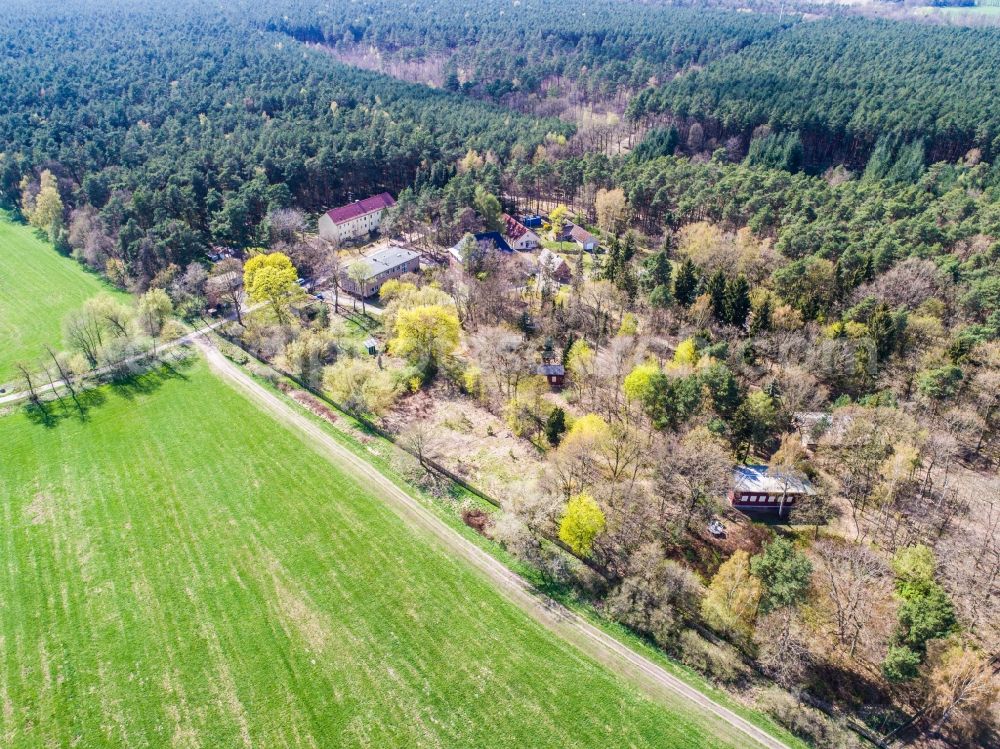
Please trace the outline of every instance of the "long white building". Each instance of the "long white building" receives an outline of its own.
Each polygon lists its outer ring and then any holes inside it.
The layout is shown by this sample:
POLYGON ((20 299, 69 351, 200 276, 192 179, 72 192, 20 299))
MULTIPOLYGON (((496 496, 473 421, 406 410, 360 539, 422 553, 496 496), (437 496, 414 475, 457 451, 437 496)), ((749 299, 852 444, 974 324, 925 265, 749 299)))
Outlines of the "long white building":
POLYGON ((365 236, 379 228, 384 211, 395 205, 395 201, 389 193, 385 192, 350 204, 329 210, 319 219, 318 230, 321 237, 338 245, 349 240, 365 236))

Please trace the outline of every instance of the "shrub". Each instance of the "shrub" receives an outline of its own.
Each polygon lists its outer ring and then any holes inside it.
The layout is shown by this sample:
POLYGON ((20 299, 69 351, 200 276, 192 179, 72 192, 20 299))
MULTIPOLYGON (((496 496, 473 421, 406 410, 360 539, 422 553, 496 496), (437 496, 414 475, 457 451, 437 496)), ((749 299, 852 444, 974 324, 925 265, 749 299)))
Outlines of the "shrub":
POLYGON ((679 639, 680 660, 687 665, 722 683, 730 684, 739 680, 746 674, 747 670, 736 650, 728 646, 720 646, 706 640, 695 631, 689 629, 682 632, 679 639))
POLYGON ((805 739, 819 749, 859 749, 865 745, 855 734, 818 710, 801 703, 788 693, 778 688, 769 688, 762 693, 758 699, 758 706, 791 732, 805 739))

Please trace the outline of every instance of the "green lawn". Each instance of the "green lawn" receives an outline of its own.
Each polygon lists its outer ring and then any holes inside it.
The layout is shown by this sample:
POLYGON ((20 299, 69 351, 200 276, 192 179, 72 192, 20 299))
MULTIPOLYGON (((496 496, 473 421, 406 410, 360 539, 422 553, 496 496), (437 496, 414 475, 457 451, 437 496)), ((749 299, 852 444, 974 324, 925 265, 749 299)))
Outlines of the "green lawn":
POLYGON ((58 348, 62 346, 61 322, 67 312, 81 305, 86 299, 112 288, 96 275, 89 273, 73 259, 62 256, 49 244, 39 239, 31 228, 11 222, 4 213, 0 212, 0 385, 14 378, 14 363, 20 360, 34 362, 44 354, 43 346, 48 343, 58 348))
POLYGON ((0 419, 0 745, 6 747, 77 746, 662 747, 726 746, 699 717, 653 703, 552 635, 496 593, 486 580, 408 527, 394 513, 198 364, 177 376, 149 375, 128 388, 104 389, 85 422, 72 417, 44 426, 21 412, 0 419))

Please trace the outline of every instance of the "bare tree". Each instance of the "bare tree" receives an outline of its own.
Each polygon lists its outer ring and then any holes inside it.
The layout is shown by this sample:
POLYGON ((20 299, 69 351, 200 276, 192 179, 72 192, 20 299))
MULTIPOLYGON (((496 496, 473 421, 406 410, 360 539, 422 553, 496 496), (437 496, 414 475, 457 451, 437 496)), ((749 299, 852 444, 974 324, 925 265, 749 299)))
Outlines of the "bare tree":
POLYGON ((804 625, 795 607, 785 606, 768 614, 757 622, 754 635, 757 646, 757 661, 773 679, 786 688, 794 688, 800 686, 804 680, 811 660, 809 645, 809 633, 804 625))
POLYGON ((516 398, 521 381, 531 374, 532 361, 528 347, 522 334, 498 325, 480 329, 472 339, 472 345, 476 353, 476 359, 481 365, 493 390, 499 394, 504 403, 516 398))
POLYGON ((243 325, 241 306, 244 295, 243 286, 243 263, 237 258, 227 258, 215 264, 210 275, 208 285, 209 292, 214 298, 223 300, 233 308, 239 324, 243 325))
POLYGON ((814 583, 824 605, 819 609, 825 611, 828 630, 838 649, 852 659, 863 653, 868 660, 878 657, 883 643, 879 642, 873 647, 865 648, 866 639, 873 640, 881 628, 875 624, 877 619, 889 619, 883 610, 886 601, 892 601, 891 577, 885 562, 866 545, 832 540, 820 540, 813 547, 818 563, 814 569, 814 583))
POLYGON ((300 210, 292 208, 284 208, 271 211, 268 215, 272 243, 281 242, 291 243, 295 241, 300 233, 305 231, 306 225, 305 217, 300 210))
POLYGON ((64 337, 71 347, 82 354, 92 368, 97 366, 103 344, 103 327, 102 322, 93 311, 85 307, 84 309, 69 313, 65 319, 63 325, 64 337))
POLYGON ((77 408, 82 408, 74 384, 74 373, 66 361, 64 356, 53 350, 50 346, 46 346, 45 349, 58 375, 59 380, 62 382, 69 392, 77 408))
POLYGON ((658 514, 664 526, 669 518, 679 518, 680 530, 686 531, 696 515, 707 520, 715 510, 718 501, 728 489, 731 481, 732 459, 728 452, 715 440, 706 435, 693 433, 684 439, 670 439, 658 453, 655 481, 659 502, 658 514))
POLYGON ((29 401, 34 405, 40 408, 42 407, 42 401, 39 393, 37 389, 35 379, 30 368, 24 362, 17 362, 15 366, 25 387, 28 392, 29 401))
POLYGON ((413 420, 398 437, 398 442, 401 447, 416 457, 423 468, 428 468, 428 461, 435 461, 438 454, 439 444, 433 426, 427 419, 413 420))

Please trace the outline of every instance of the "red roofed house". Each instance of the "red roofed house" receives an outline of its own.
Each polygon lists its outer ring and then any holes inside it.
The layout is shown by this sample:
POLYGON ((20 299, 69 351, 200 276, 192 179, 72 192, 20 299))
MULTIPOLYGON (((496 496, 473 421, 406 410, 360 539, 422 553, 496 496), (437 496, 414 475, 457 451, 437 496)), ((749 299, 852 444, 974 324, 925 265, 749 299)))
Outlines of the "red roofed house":
POLYGON ((502 233, 506 242, 512 249, 521 251, 532 250, 536 249, 540 244, 541 238, 533 231, 525 226, 516 219, 505 213, 502 217, 504 225, 502 233))
POLYGON ((395 205, 395 201, 389 193, 385 192, 350 204, 329 210, 319 219, 318 228, 320 236, 336 244, 365 235, 378 229, 385 210, 395 205))

